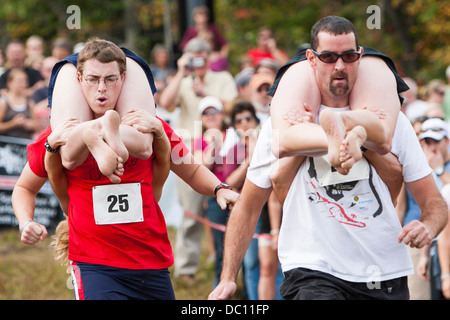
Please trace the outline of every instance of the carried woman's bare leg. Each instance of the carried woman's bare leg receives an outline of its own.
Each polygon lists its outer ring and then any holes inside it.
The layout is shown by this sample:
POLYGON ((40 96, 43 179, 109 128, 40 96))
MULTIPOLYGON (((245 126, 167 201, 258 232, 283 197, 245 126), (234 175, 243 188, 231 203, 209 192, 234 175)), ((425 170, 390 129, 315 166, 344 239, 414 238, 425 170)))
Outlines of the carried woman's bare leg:
MULTIPOLYGON (((51 121, 52 128, 58 128, 65 120, 75 118, 81 122, 85 122, 93 119, 93 115, 89 106, 84 98, 80 85, 77 79, 77 70, 72 64, 66 63, 59 71, 53 94, 51 121)), ((124 163, 127 159, 129 154, 141 158, 148 158, 152 152, 153 135, 142 133, 132 127, 120 125, 119 133, 115 130, 116 122, 106 118, 98 127, 86 125, 92 129, 104 130, 102 135, 105 141, 124 163)), ((143 70, 134 60, 127 58, 127 73, 116 108, 119 115, 119 121, 127 112, 138 109, 142 109, 154 115, 156 110, 152 92, 146 76, 143 70)), ((86 145, 82 138, 82 130, 87 127, 74 128, 67 140, 67 144, 61 148, 61 157, 65 168, 71 169, 82 163, 87 155, 86 145)), ((107 149, 98 149, 95 157, 98 162, 114 164, 116 162, 104 161, 98 158, 103 156, 101 150, 107 149)), ((106 173, 114 172, 117 168, 109 168, 103 167, 106 173)), ((109 159, 110 151, 103 155, 109 159)))
POLYGON ((334 112, 325 110, 320 113, 320 126, 312 123, 301 123, 294 125, 283 119, 283 115, 294 109, 304 110, 304 102, 308 103, 312 107, 312 112, 316 114, 319 108, 321 99, 314 73, 307 61, 301 61, 290 67, 282 78, 272 101, 271 113, 273 128, 273 151, 276 156, 286 156, 305 155, 310 156, 328 154, 330 163, 343 174, 348 173, 354 163, 362 157, 360 147, 362 138, 367 137, 363 143, 365 147, 381 154, 389 152, 400 106, 397 91, 395 76, 386 64, 381 58, 367 56, 362 58, 357 78, 350 97, 350 111, 334 112), (356 126, 363 126, 365 133, 359 129, 352 132, 356 126))

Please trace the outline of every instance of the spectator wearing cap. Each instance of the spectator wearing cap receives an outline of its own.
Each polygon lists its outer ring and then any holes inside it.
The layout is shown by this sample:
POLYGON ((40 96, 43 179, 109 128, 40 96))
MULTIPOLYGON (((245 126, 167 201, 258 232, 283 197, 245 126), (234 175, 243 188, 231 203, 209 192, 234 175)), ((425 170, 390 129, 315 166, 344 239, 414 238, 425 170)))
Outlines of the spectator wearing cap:
POLYGON ((444 184, 450 183, 450 155, 448 150, 449 146, 448 127, 447 123, 441 119, 437 118, 432 118, 427 120, 422 124, 420 137, 419 136, 422 147, 428 159, 430 166, 444 184))
MULTIPOLYGON (((199 102, 199 112, 201 116, 203 135, 194 140, 193 153, 197 162, 201 163, 214 173, 221 182, 225 182, 224 167, 223 157, 219 153, 226 135, 226 125, 224 121, 224 110, 222 102, 217 97, 211 96, 207 96, 199 102)), ((213 287, 217 284, 221 273, 223 252, 224 235, 223 231, 212 228, 211 231, 215 256, 215 277, 213 287)), ((229 210, 222 210, 214 197, 206 197, 206 214, 210 222, 220 225, 225 225, 228 218, 229 210)), ((201 229, 197 229, 200 233, 201 237, 201 229)))
MULTIPOLYGON (((427 157, 430 167, 434 170, 436 182, 441 192, 445 189, 444 186, 450 183, 450 155, 448 151, 449 143, 448 126, 446 122, 438 118, 432 118, 423 122, 421 130, 420 139, 422 147, 427 157)), ((426 273, 427 269, 424 267, 417 273, 422 274, 422 279, 430 281, 430 296, 431 300, 444 300, 442 289, 442 282, 444 278, 441 279, 441 268, 442 262, 448 264, 447 254, 445 258, 446 261, 440 261, 440 252, 437 247, 437 239, 433 239, 431 246, 428 250, 425 248, 427 254, 421 254, 421 262, 419 262, 419 266, 429 266, 429 278, 427 279, 426 273)))
POLYGON ((251 97, 251 101, 256 110, 256 114, 262 125, 269 117, 270 115, 270 105, 272 97, 267 94, 274 81, 274 77, 267 73, 256 73, 252 78, 250 82, 250 86, 252 90, 251 97))
MULTIPOLYGON (((428 161, 429 166, 434 170, 433 176, 440 191, 444 190, 444 185, 449 182, 450 175, 449 172, 450 168, 449 155, 447 150, 449 143, 447 124, 442 120, 438 118, 428 118, 424 116, 418 118, 413 122, 413 126, 428 161)), ((440 283, 439 262, 436 263, 437 255, 437 250, 428 247, 418 250, 417 248, 409 247, 409 251, 415 268, 414 274, 408 275, 408 284, 411 300, 435 300, 437 296, 441 295, 440 290, 437 289, 440 283), (430 268, 430 261, 436 267, 430 268)), ((421 210, 408 189, 404 185, 397 199, 396 210, 403 227, 412 221, 420 219, 421 210)), ((436 238, 431 244, 436 247, 436 238)))

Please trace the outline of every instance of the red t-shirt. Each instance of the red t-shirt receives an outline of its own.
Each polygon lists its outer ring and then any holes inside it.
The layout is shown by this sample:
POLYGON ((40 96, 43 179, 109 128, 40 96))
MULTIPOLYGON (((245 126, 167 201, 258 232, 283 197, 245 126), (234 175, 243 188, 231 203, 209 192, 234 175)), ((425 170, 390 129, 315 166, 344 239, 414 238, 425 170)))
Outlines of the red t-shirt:
MULTIPOLYGON (((152 169, 153 157, 147 160, 140 160, 131 156, 125 164, 125 172, 121 178, 122 182, 118 185, 112 185, 109 179, 101 174, 93 157, 89 154, 85 162, 73 170, 64 170, 69 181, 69 194, 70 198, 69 209, 69 259, 75 261, 106 265, 120 268, 135 269, 158 269, 170 267, 173 263, 173 257, 163 214, 153 196, 152 181, 152 169), (120 187, 130 183, 140 185, 140 195, 142 202, 143 221, 130 223, 100 225, 96 224, 94 217, 93 187, 108 185, 120 187)), ((31 170, 39 176, 46 177, 44 162, 45 152, 44 143, 52 129, 48 128, 38 137, 36 142, 28 146, 28 159, 31 170)), ((172 150, 172 156, 176 153, 180 156, 186 155, 189 151, 181 140, 165 122, 160 119, 171 142, 172 150)), ((107 202, 115 211, 123 204, 120 199, 118 202, 107 202)))
MULTIPOLYGON (((257 66, 260 61, 264 59, 276 60, 270 51, 266 51, 259 48, 252 48, 254 49, 250 49, 247 53, 247 56, 251 59, 252 63, 253 66, 257 66)), ((282 51, 281 51, 283 54, 287 56, 286 52, 282 51)))

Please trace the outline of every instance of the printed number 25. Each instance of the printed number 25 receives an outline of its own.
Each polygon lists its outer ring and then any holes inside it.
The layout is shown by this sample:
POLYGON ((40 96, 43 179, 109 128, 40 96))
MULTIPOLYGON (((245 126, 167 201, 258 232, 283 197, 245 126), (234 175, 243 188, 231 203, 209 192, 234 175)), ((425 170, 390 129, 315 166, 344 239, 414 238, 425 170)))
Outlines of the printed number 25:
POLYGON ((129 208, 129 204, 127 199, 128 195, 129 194, 122 194, 120 195, 109 195, 107 199, 108 203, 110 203, 108 210, 109 213, 114 213, 119 212, 119 210, 122 212, 127 212, 129 208))

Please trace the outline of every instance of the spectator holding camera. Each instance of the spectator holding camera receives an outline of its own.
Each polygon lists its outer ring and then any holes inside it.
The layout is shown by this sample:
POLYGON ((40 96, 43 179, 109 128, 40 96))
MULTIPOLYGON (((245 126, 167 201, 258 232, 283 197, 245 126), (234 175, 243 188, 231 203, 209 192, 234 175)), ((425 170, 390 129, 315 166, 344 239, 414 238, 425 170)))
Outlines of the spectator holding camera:
MULTIPOLYGON (((210 45, 204 40, 197 37, 187 43, 183 54, 177 62, 177 72, 160 96, 158 106, 165 108, 170 108, 175 106, 180 108, 180 114, 177 126, 179 135, 188 147, 192 150, 192 142, 202 134, 200 115, 198 111, 200 101, 207 96, 214 96, 220 99, 224 106, 237 96, 237 89, 234 79, 230 73, 226 71, 214 72, 210 70, 209 63, 210 45)), ((201 246, 202 224, 194 219, 184 215, 177 233, 177 239, 175 249, 175 276, 184 276, 192 278, 196 272, 200 255, 201 246)), ((178 180, 177 189, 180 203, 184 210, 200 216, 204 216, 202 205, 203 197, 182 181, 178 180)))

